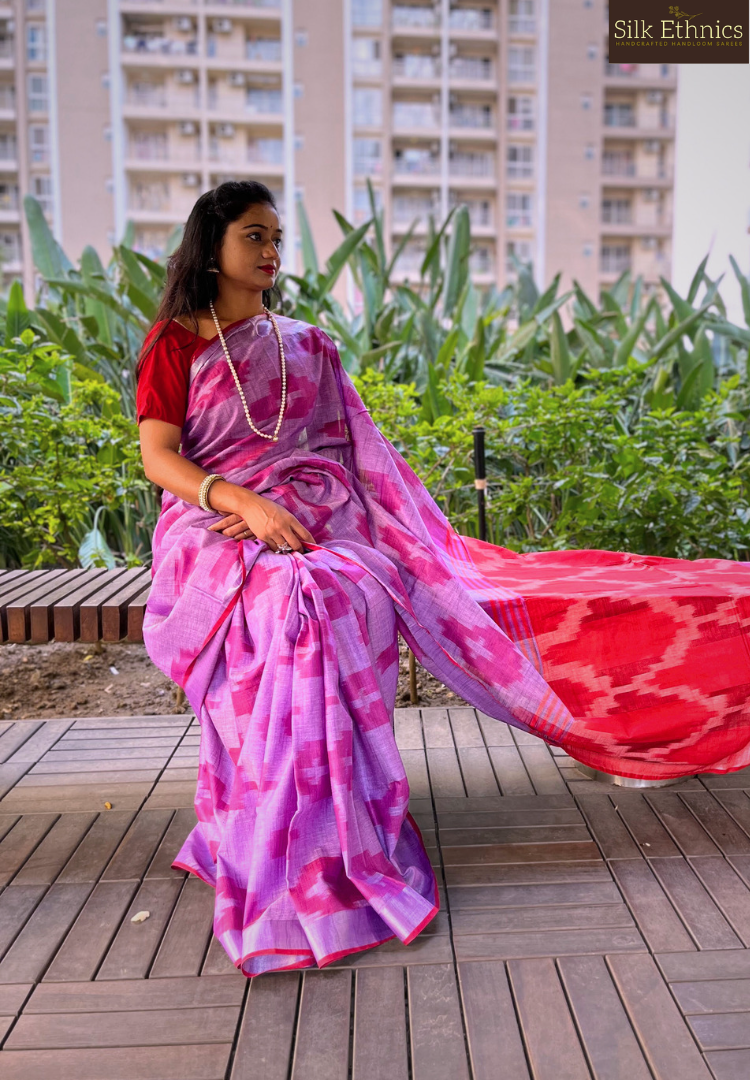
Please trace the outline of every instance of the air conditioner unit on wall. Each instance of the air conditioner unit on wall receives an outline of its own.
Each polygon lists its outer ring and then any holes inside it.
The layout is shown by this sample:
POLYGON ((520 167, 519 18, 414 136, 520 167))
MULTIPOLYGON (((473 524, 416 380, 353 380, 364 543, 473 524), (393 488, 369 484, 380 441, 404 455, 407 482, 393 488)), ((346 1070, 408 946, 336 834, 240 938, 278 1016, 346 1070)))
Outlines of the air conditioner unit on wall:
POLYGON ((246 81, 244 73, 240 72, 231 72, 228 76, 228 81, 230 85, 240 87, 244 86, 246 81))
POLYGON ((660 193, 658 189, 649 188, 644 190, 643 195, 644 201, 653 202, 658 201, 660 193))
POLYGON ((192 32, 194 28, 192 19, 190 17, 180 16, 175 18, 173 24, 176 30, 183 32, 192 32))
POLYGON ((176 72, 176 81, 181 84, 193 84, 196 80, 196 73, 189 69, 181 69, 176 72))
POLYGON ((661 142, 658 140, 646 140, 643 145, 644 151, 648 153, 658 153, 661 148, 661 142))
POLYGON ((215 130, 216 135, 221 138, 230 138, 234 137, 235 131, 235 126, 231 123, 222 123, 216 125, 215 130))
POLYGON ((179 123, 179 131, 181 135, 190 136, 197 134, 197 126, 195 122, 191 121, 184 121, 179 123))
POLYGON ((641 238, 641 247, 646 250, 652 250, 656 248, 658 242, 656 237, 650 236, 646 236, 641 238))
POLYGON ((228 34, 232 32, 233 25, 231 19, 225 18, 216 18, 212 20, 212 29, 215 33, 228 34))
POLYGON ((650 90, 647 94, 647 102, 650 104, 661 104, 664 102, 665 98, 664 92, 660 90, 650 90))
POLYGON ((197 187, 199 183, 199 178, 198 174, 194 173, 187 173, 182 175, 182 182, 183 186, 188 187, 197 187))

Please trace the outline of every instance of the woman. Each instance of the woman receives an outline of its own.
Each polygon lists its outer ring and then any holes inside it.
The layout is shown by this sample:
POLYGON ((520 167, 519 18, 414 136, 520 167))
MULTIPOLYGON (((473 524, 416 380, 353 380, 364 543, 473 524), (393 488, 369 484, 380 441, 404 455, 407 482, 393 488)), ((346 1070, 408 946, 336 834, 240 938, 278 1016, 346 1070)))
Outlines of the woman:
POLYGON ((267 310, 280 265, 281 225, 271 192, 263 184, 232 181, 200 197, 189 218, 183 241, 170 263, 166 293, 140 360, 137 405, 145 472, 165 492, 153 542, 153 582, 144 622, 144 642, 153 662, 184 690, 202 726, 195 827, 174 862, 216 887, 215 932, 234 964, 247 975, 324 964, 395 937, 408 944, 439 910, 435 878, 408 806, 408 786, 391 727, 398 675, 398 631, 427 670, 484 713, 566 747, 572 755, 596 765, 608 736, 602 726, 577 723, 543 678, 524 600, 478 571, 464 539, 455 532, 409 466, 374 425, 326 333, 314 326, 267 310))

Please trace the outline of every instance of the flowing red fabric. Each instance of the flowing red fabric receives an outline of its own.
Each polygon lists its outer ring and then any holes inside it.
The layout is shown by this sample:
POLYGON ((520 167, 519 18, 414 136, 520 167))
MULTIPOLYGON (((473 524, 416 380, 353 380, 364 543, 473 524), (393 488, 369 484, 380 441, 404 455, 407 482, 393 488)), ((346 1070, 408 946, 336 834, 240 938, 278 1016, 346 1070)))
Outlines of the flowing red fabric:
MULTIPOLYGON (((521 555, 474 539, 464 538, 481 576, 523 596, 545 679, 574 716, 579 734, 588 733, 591 745, 570 750, 582 763, 608 772, 643 779, 666 779, 703 772, 728 772, 750 765, 750 564, 711 559, 691 561, 596 550, 555 551, 521 555)), ((490 614, 492 599, 477 597, 490 614)))

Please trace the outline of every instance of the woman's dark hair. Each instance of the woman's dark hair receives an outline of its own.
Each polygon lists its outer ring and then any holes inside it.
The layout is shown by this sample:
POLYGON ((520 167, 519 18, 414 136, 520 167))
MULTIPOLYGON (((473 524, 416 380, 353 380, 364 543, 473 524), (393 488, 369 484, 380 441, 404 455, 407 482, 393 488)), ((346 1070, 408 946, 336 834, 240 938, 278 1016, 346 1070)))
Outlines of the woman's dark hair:
MULTIPOLYGON (((145 358, 165 331, 170 320, 178 316, 187 317, 193 322, 196 335, 198 331, 197 311, 208 307, 210 300, 215 300, 218 293, 217 275, 207 268, 215 263, 228 225, 238 219, 251 205, 268 204, 278 211, 273 194, 262 182, 249 181, 228 181, 201 195, 193 207, 186 223, 182 241, 168 261, 166 287, 154 323, 164 322, 162 329, 139 360, 137 375, 145 358)), ((262 293, 264 303, 269 309, 281 303, 281 292, 275 285, 262 293)))

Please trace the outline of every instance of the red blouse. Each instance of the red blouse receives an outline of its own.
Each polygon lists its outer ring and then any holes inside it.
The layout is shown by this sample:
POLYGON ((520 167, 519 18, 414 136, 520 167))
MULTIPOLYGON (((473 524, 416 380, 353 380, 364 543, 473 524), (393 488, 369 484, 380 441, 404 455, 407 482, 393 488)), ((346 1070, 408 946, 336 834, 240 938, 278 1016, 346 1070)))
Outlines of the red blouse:
POLYGON ((138 424, 145 418, 157 419, 182 428, 186 417, 190 367, 192 362, 215 338, 207 339, 196 335, 194 331, 187 329, 175 320, 171 320, 165 332, 146 356, 146 350, 164 325, 161 321, 151 329, 145 339, 138 366, 138 377, 136 395, 136 417, 138 424))

